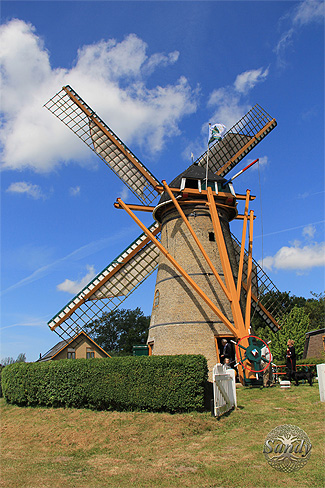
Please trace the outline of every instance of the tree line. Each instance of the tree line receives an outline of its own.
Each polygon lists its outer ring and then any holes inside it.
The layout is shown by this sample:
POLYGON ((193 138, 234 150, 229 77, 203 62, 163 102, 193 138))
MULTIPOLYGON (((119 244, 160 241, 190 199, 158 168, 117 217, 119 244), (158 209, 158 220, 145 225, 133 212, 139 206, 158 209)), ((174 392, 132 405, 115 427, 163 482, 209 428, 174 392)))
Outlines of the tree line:
POLYGON ((325 321, 325 293, 318 294, 311 292, 312 298, 307 299, 303 297, 292 296, 287 292, 278 292, 273 294, 273 298, 283 305, 280 313, 276 318, 280 326, 280 330, 274 333, 265 325, 260 317, 253 314, 252 321, 252 327, 254 334, 260 337, 265 341, 271 341, 270 347, 275 361, 284 361, 286 352, 288 339, 293 339, 295 342, 295 350, 297 359, 302 359, 305 345, 306 333, 324 327, 325 321))
POLYGON ((2 367, 12 364, 20 362, 26 362, 26 354, 24 353, 20 353, 16 359, 16 360, 12 357, 6 357, 1 360, 1 365, 2 367))
MULTIPOLYGON (((288 338, 293 339, 295 343, 296 354, 298 359, 302 358, 305 344, 305 336, 308 331, 316 330, 324 326, 325 320, 325 293, 311 293, 312 298, 297 297, 287 292, 272 292, 264 296, 263 300, 275 300, 281 304, 279 316, 275 317, 282 328, 276 334, 272 332, 258 315, 253 313, 252 322, 252 329, 256 335, 267 341, 271 341, 271 347, 275 362, 284 360, 288 338)), ((112 356, 121 356, 132 355, 133 345, 146 344, 151 316, 145 316, 139 307, 134 310, 122 309, 103 314, 101 318, 94 321, 88 326, 86 332, 107 352, 112 356)))
POLYGON ((133 310, 129 309, 116 309, 111 312, 103 314, 101 318, 94 321, 84 328, 86 333, 111 356, 125 356, 132 355, 134 345, 145 345, 147 340, 150 321, 150 316, 145 316, 139 307, 133 310))
MULTIPOLYGON (((311 293, 312 298, 297 297, 287 292, 266 293, 262 298, 263 300, 274 299, 280 304, 280 314, 276 318, 281 328, 276 334, 271 331, 257 314, 252 313, 252 329, 254 334, 266 341, 271 341, 271 348, 275 361, 283 361, 285 354, 287 342, 289 338, 294 340, 297 358, 302 358, 306 332, 324 327, 325 319, 325 293, 311 293)), ((112 356, 128 356, 133 354, 133 345, 145 345, 147 340, 150 321, 150 316, 146 316, 138 306, 136 309, 117 309, 111 312, 103 314, 101 318, 95 320, 86 326, 85 331, 96 343, 112 356)), ((1 362, 2 366, 18 362, 26 362, 26 354, 20 353, 16 360, 11 357, 4 358, 1 362)))

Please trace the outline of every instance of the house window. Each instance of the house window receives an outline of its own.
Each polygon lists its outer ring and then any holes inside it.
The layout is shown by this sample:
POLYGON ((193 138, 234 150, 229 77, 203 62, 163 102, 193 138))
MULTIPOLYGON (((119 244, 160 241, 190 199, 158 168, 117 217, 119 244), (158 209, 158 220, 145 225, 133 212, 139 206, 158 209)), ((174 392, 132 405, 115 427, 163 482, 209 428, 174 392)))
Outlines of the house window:
POLYGON ((95 352, 91 350, 87 350, 86 354, 86 358, 88 359, 93 358, 95 357, 94 353, 95 352))
POLYGON ((67 353, 67 359, 75 359, 75 352, 69 351, 67 353))
POLYGON ((159 304, 160 294, 159 290, 157 289, 155 293, 154 302, 154 307, 158 307, 159 304))
POLYGON ((209 232, 209 241, 214 242, 215 242, 215 236, 214 232, 209 232))

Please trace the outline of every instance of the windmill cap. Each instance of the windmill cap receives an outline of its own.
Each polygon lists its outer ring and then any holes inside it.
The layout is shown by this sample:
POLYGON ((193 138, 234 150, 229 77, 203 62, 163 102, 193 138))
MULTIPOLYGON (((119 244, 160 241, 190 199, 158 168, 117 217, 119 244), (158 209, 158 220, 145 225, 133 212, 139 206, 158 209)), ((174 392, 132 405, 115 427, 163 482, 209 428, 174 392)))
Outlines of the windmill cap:
MULTIPOLYGON (((174 179, 169 185, 170 188, 179 188, 180 190, 182 179, 185 178, 196 180, 202 180, 202 181, 206 179, 206 168, 193 163, 185 170, 174 179)), ((154 217, 159 221, 159 212, 157 216, 157 211, 166 203, 170 201, 170 198, 167 192, 163 192, 163 193, 154 211, 154 217)), ((215 181, 226 182, 226 179, 213 173, 212 171, 208 171, 208 181, 215 181)))

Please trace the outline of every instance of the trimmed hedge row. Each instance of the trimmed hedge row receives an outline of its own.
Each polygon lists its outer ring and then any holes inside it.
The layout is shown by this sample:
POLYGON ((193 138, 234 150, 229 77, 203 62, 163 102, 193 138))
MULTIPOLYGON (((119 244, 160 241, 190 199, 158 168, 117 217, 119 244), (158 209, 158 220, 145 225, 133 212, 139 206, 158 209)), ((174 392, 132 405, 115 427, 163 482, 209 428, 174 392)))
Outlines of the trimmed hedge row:
MULTIPOLYGON (((323 357, 319 358, 310 358, 300 359, 296 361, 296 365, 308 364, 311 365, 323 364, 325 361, 325 354, 323 357)), ((279 365, 285 365, 286 363, 284 360, 282 361, 276 361, 276 364, 279 365)))
POLYGON ((4 397, 3 396, 2 389, 2 371, 4 368, 1 364, 0 366, 0 398, 4 397))
POLYGON ((36 363, 17 363, 7 366, 2 373, 2 383, 3 395, 7 402, 23 406, 37 406, 88 408, 103 410, 138 410, 174 412, 182 412, 194 410, 200 411, 204 410, 204 395, 207 379, 207 362, 205 357, 200 355, 182 355, 180 356, 120 357, 101 359, 83 359, 52 361, 36 363))

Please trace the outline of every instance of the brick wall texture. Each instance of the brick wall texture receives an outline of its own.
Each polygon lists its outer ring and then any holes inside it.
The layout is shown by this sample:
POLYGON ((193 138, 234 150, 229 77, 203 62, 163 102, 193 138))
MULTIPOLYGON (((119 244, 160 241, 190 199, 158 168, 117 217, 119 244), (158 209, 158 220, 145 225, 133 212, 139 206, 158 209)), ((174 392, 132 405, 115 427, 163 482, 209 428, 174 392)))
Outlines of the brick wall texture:
MULTIPOLYGON (((166 257, 161 254, 159 264, 155 289, 155 296, 159 295, 159 300, 154 301, 149 332, 148 342, 153 344, 153 354, 161 355, 176 354, 202 354, 207 358, 210 375, 213 367, 217 362, 217 357, 214 337, 221 335, 232 335, 228 329, 202 299, 197 294, 169 262, 166 257)), ((164 246, 198 285, 233 324, 230 304, 196 244, 185 224, 174 207, 170 207, 162 217, 162 226, 161 241, 164 246)), ((223 272, 216 242, 211 240, 211 233, 214 232, 209 211, 204 204, 190 204, 183 207, 184 212, 219 274, 224 281, 223 272)), ((218 210, 230 260, 235 278, 237 269, 227 215, 223 210, 218 210)))

